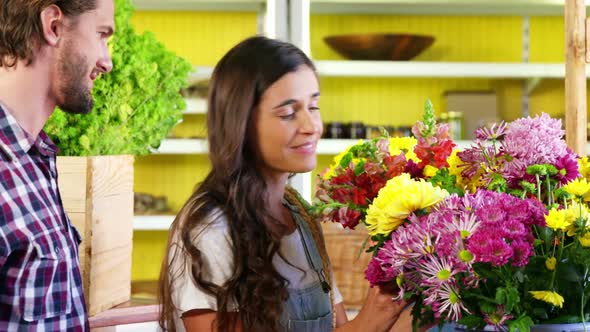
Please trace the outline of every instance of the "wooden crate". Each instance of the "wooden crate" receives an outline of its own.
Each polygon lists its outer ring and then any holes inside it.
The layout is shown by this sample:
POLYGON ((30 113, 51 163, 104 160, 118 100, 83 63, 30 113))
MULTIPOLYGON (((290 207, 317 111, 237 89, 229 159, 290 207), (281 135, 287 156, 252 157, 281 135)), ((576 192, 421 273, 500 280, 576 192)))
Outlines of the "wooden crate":
POLYGON ((79 248, 84 291, 89 315, 94 315, 130 299, 133 222, 133 156, 99 156, 95 157, 57 157, 58 182, 63 203, 69 217, 82 236, 82 242, 79 248))
POLYGON ((361 248, 368 236, 366 229, 361 225, 357 226, 356 230, 344 229, 337 223, 327 222, 322 225, 326 246, 332 265, 336 282, 339 289, 343 297, 343 302, 346 309, 356 310, 360 310, 365 301, 369 287, 369 283, 365 278, 365 271, 372 256, 368 253, 364 252, 361 248))

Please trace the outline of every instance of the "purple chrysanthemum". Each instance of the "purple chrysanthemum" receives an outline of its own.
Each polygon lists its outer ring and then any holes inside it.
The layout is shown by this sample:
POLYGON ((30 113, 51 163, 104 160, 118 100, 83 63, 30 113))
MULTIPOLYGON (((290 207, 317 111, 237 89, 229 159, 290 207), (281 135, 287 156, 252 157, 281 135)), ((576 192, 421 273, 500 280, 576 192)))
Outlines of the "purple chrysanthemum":
POLYGON ((523 267, 527 265, 530 257, 533 255, 533 248, 530 242, 520 241, 517 240, 512 243, 513 255, 513 260, 512 265, 516 267, 523 267))
POLYGON ((507 125, 503 120, 499 125, 495 123, 490 127, 481 127, 475 130, 475 137, 480 140, 498 140, 502 139, 506 132, 507 128, 507 125))
POLYGON ((554 165, 558 170, 557 178, 558 178, 561 184, 565 184, 579 177, 580 177, 579 166, 577 160, 578 156, 574 153, 568 147, 567 154, 559 157, 556 161, 554 165))
POLYGON ((379 261, 372 259, 369 263, 367 268, 365 272, 365 277, 369 282, 372 287, 381 283, 386 282, 392 280, 386 274, 383 269, 379 261))
POLYGON ((502 233, 502 237, 510 241, 521 239, 525 237, 527 232, 524 224, 514 219, 508 219, 502 224, 502 228, 500 230, 502 233))

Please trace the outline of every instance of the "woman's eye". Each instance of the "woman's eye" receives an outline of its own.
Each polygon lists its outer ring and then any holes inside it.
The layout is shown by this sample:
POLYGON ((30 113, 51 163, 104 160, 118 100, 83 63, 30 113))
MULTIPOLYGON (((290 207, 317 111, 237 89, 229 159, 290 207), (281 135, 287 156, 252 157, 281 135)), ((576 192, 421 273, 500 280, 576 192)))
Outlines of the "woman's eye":
POLYGON ((295 115, 295 112, 293 112, 288 114, 282 115, 279 116, 279 117, 284 120, 289 120, 294 119, 295 115))
POLYGON ((311 106, 307 109, 315 111, 319 111, 321 109, 317 106, 311 106))

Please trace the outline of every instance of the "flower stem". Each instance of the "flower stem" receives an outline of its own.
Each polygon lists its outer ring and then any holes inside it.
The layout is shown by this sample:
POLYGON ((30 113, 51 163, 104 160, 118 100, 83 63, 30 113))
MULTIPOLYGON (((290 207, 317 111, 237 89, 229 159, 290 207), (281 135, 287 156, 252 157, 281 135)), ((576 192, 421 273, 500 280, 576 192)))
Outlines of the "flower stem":
POLYGON ((493 303, 497 303, 494 301, 496 300, 482 295, 477 294, 473 294, 474 297, 487 301, 493 303))
POLYGON ((547 176, 546 177, 547 194, 548 206, 551 206, 553 203, 553 194, 551 190, 550 178, 551 177, 547 176))
POLYGON ((539 174, 535 174, 536 181, 537 185, 537 197, 540 202, 541 200, 541 184, 539 174))
MULTIPOLYGON (((535 233, 537 239, 541 239, 541 235, 540 237, 539 231, 537 226, 533 226, 533 229, 535 233)), ((544 256, 545 256, 544 250, 544 246, 546 246, 546 244, 538 246, 541 248, 541 255, 544 256)))
MULTIPOLYGON (((585 300, 584 296, 585 294, 582 290, 581 299, 581 315, 582 321, 584 328, 584 332, 587 332, 585 318, 584 310, 585 304, 585 300)), ((586 283, 588 271, 588 267, 586 265, 584 268, 584 276, 582 280, 585 280, 582 282, 586 283)), ((585 289, 585 285, 582 286, 584 286, 583 288, 585 289)))

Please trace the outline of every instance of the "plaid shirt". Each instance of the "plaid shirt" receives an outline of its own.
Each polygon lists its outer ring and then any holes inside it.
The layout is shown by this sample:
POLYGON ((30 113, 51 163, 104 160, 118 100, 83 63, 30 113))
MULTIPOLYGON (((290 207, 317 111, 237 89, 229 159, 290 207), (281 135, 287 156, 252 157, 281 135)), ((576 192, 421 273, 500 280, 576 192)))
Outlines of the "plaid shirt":
POLYGON ((79 234, 71 224, 64 211, 57 185, 56 156, 57 148, 45 133, 41 132, 35 141, 19 126, 14 118, 0 106, 0 331, 89 331, 84 299, 78 255, 79 234))

